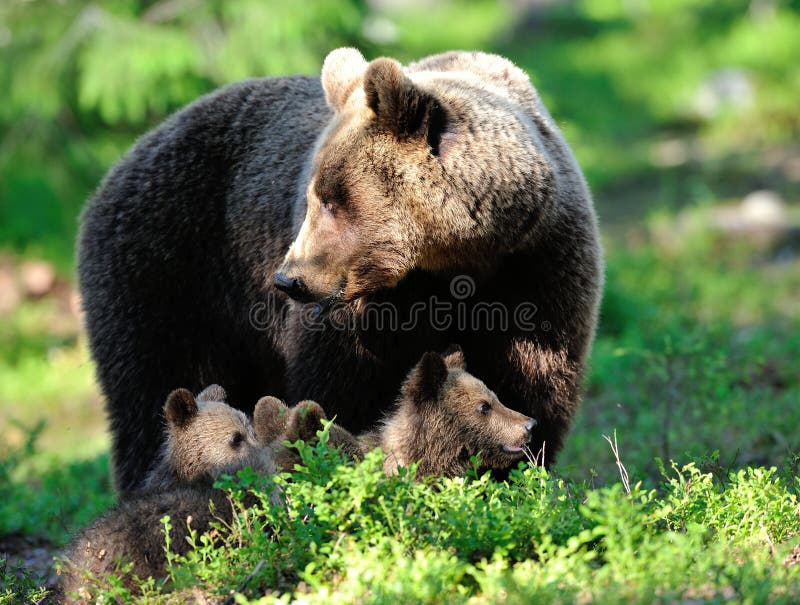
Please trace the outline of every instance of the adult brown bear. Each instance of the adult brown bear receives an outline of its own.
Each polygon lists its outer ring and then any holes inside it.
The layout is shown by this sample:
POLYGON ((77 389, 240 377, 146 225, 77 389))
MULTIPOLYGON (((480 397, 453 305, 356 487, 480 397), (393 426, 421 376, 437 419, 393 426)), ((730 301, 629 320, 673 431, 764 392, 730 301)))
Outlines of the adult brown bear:
POLYGON ((320 79, 300 76, 251 80, 225 88, 193 103, 140 140, 111 172, 84 212, 79 245, 79 274, 91 347, 108 404, 118 487, 128 490, 141 482, 161 443, 160 403, 176 385, 198 390, 211 383, 225 384, 230 402, 246 411, 264 393, 292 401, 316 399, 347 429, 356 432, 372 425, 392 402, 405 375, 424 352, 460 343, 471 370, 509 406, 537 419, 534 451, 544 445, 549 462, 559 449, 578 402, 580 381, 595 328, 602 285, 602 255, 591 197, 574 158, 525 74, 504 58, 481 53, 454 52, 433 56, 405 67, 386 57, 367 63, 355 49, 340 49, 327 56, 320 79))

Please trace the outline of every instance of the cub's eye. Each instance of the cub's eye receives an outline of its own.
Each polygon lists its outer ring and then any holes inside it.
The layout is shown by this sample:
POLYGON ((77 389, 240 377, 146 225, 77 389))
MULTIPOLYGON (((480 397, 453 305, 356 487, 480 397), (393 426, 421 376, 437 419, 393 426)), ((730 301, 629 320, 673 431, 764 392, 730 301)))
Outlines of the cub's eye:
POLYGON ((239 432, 235 432, 237 433, 232 434, 229 440, 229 444, 232 448, 237 449, 240 447, 245 437, 239 432))
POLYGON ((331 201, 322 201, 320 206, 324 209, 323 210, 329 213, 333 214, 335 209, 335 204, 331 201))
POLYGON ((485 415, 487 415, 491 410, 492 409, 491 404, 485 401, 482 401, 478 406, 477 410, 480 414, 485 415))

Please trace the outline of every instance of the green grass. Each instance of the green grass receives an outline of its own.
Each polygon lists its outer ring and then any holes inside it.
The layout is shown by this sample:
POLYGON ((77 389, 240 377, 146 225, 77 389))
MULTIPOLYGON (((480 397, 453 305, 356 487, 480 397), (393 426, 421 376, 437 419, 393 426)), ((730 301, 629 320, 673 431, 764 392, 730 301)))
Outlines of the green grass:
POLYGON ((48 452, 83 457, 96 455, 108 446, 101 400, 94 381, 93 368, 80 329, 79 318, 57 297, 48 297, 40 300, 23 301, 11 315, 0 316, 0 434, 8 446, 19 446, 26 440, 29 429, 43 420, 45 424, 38 444, 48 452))
POLYGON ((700 225, 707 224, 707 209, 701 206, 673 220, 661 215, 625 240, 608 243, 607 284, 601 314, 600 330, 593 351, 586 398, 576 426, 561 457, 562 464, 583 477, 592 468, 605 480, 615 472, 612 464, 602 462, 606 444, 600 437, 618 431, 625 460, 636 475, 653 477, 657 472, 653 457, 687 459, 720 451, 727 464, 778 464, 797 447, 793 427, 800 426, 800 380, 796 361, 800 355, 800 307, 796 301, 800 285, 800 260, 779 263, 769 260, 769 255, 736 238, 726 237, 700 225))
POLYGON ((20 460, 16 452, 6 452, 0 468, 0 483, 4 484, 0 509, 0 534, 20 534, 45 538, 56 545, 64 545, 76 527, 87 525, 112 504, 113 497, 109 473, 108 456, 104 454, 90 459, 80 459, 46 458, 37 460, 25 459, 20 460))
POLYGON ((263 604, 275 601, 305 603, 649 603, 687 601, 794 603, 800 596, 800 566, 783 566, 784 558, 800 540, 796 478, 772 468, 745 469, 716 478, 693 464, 663 470, 658 490, 635 485, 628 492, 619 481, 595 490, 530 466, 514 471, 508 481, 500 484, 487 476, 415 481, 413 469, 394 478, 383 475, 381 452, 372 453, 358 466, 347 464, 339 453, 321 445, 302 449, 303 465, 293 473, 266 481, 246 474, 241 480, 225 483, 237 500, 249 488, 260 498, 260 505, 243 509, 230 528, 219 526, 222 542, 196 538, 197 549, 173 561, 170 571, 171 592, 149 584, 146 596, 138 598, 117 588, 105 593, 131 602, 162 603, 178 602, 197 589, 213 601, 237 589, 237 603, 263 604), (269 505, 272 480, 283 488, 287 506, 269 505))

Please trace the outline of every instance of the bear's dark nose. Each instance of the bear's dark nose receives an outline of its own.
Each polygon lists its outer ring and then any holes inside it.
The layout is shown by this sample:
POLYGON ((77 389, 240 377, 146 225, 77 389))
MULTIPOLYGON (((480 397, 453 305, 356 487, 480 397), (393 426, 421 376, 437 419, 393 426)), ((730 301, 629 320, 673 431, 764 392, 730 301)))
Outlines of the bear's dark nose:
POLYGON ((526 432, 530 434, 531 433, 533 429, 538 423, 536 419, 531 418, 526 422, 525 427, 526 432))
POLYGON ((276 288, 284 292, 293 299, 299 300, 307 297, 309 292, 307 287, 301 278, 291 278, 282 273, 276 273, 274 277, 274 284, 276 288))

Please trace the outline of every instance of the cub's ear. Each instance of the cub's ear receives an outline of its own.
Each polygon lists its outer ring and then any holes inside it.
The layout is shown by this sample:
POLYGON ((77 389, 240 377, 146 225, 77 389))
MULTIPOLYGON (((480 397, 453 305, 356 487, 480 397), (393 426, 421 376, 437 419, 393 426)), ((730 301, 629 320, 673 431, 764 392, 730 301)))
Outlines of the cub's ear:
POLYGON ((442 354, 446 365, 450 369, 455 369, 466 370, 466 365, 463 351, 459 345, 455 344, 451 344, 442 354))
POLYGON ((340 112, 353 91, 360 83, 363 75, 367 67, 367 63, 359 51, 353 48, 340 48, 330 52, 323 63, 321 79, 328 106, 336 112, 340 112))
POLYGON ((197 401, 206 402, 226 402, 227 396, 225 390, 220 386, 216 384, 212 384, 207 387, 197 395, 197 401))
POLYGON ((253 414, 253 423, 257 439, 261 444, 265 446, 277 439, 283 434, 286 428, 289 414, 288 408, 283 402, 276 398, 271 396, 266 396, 257 401, 253 414))
POLYGON ((419 137, 425 141, 434 155, 439 155, 441 139, 447 125, 447 114, 441 103, 431 94, 419 88, 403 73, 401 64, 390 58, 380 58, 369 63, 363 78, 364 89, 368 105, 375 115, 378 124, 398 137, 419 137))
POLYGON ((286 435, 286 439, 292 442, 301 439, 307 443, 316 439, 317 431, 322 430, 323 426, 321 420, 326 418, 324 410, 318 403, 309 400, 298 403, 293 409, 292 407, 286 435))
POLYGON ((440 354, 433 352, 426 352, 410 374, 404 386, 404 396, 418 406, 428 405, 436 401, 447 378, 448 370, 444 359, 440 354))
POLYGON ((165 415, 168 423, 183 429, 190 424, 198 412, 198 408, 197 403, 192 393, 188 389, 181 388, 175 390, 170 393, 165 404, 165 415))

